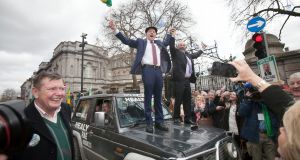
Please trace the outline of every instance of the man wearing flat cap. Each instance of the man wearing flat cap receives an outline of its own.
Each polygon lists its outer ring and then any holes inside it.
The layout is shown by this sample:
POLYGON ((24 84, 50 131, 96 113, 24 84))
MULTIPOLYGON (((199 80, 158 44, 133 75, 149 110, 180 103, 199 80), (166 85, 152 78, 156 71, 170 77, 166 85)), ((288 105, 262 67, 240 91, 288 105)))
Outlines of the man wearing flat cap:
POLYGON ((146 39, 138 38, 134 40, 126 37, 120 32, 116 28, 114 21, 111 20, 109 23, 109 27, 115 32, 117 38, 124 44, 137 49, 137 51, 133 65, 132 65, 130 73, 133 74, 141 74, 144 86, 144 102, 146 122, 147 124, 146 131, 153 134, 153 121, 151 115, 152 110, 151 103, 152 95, 154 95, 155 122, 154 127, 159 130, 164 131, 168 131, 168 127, 164 125, 164 120, 161 103, 162 101, 162 97, 163 79, 162 74, 169 72, 171 67, 171 63, 169 55, 165 47, 168 46, 170 41, 173 38, 169 33, 164 40, 165 41, 155 40, 157 33, 157 27, 147 27, 145 31, 146 35, 146 39))

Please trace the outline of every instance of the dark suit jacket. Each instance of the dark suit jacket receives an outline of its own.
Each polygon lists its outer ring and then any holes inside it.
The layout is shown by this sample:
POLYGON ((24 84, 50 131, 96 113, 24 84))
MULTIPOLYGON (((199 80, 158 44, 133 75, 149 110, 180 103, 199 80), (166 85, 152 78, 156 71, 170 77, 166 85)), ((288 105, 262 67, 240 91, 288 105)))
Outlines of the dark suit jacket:
MULTIPOLYGON (((33 133, 39 135, 40 139, 39 143, 35 146, 33 147, 29 147, 24 151, 20 153, 15 153, 12 158, 12 159, 21 160, 56 160, 57 158, 57 147, 53 138, 43 119, 36 108, 35 107, 33 102, 31 102, 25 110, 25 114, 26 116, 29 120, 32 125, 33 131, 33 133)), ((61 109, 59 113, 68 132, 69 140, 71 147, 72 155, 72 159, 74 159, 74 148, 71 127, 70 129, 71 112, 71 108, 67 105, 62 103, 61 108, 61 109)))
POLYGON ((172 59, 173 65, 172 71, 172 75, 173 81, 180 81, 184 80, 186 71, 187 60, 186 57, 187 57, 191 60, 192 64, 192 73, 190 78, 190 82, 193 83, 197 82, 196 81, 196 77, 194 71, 194 64, 192 59, 195 59, 199 57, 203 52, 204 51, 200 50, 198 52, 191 54, 187 53, 189 52, 182 53, 184 52, 180 50, 175 47, 175 40, 172 36, 170 43, 170 51, 172 59))
POLYGON ((269 71, 265 71, 264 74, 266 76, 271 75, 273 74, 269 71))
MULTIPOLYGON (((127 45, 133 48, 137 48, 137 52, 133 65, 132 65, 130 73, 133 74, 141 74, 141 67, 142 67, 141 63, 143 56, 144 56, 147 44, 147 40, 145 39, 141 39, 139 38, 135 40, 130 39, 126 37, 120 32, 117 35, 116 33, 116 37, 121 40, 122 43, 127 45)), ((162 42, 159 40, 155 40, 154 42, 161 50, 160 59, 161 57, 161 69, 163 73, 168 73, 171 67, 171 61, 168 53, 166 49, 166 47, 167 45, 168 47, 171 36, 172 35, 167 34, 167 35, 163 42, 162 42)))

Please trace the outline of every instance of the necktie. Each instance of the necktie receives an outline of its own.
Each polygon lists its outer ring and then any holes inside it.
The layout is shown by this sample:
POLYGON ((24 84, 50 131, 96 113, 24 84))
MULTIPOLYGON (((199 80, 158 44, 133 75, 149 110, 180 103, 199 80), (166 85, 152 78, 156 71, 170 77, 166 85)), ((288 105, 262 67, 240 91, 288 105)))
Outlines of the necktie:
POLYGON ((192 64, 190 59, 186 56, 188 66, 189 72, 189 74, 192 74, 192 64))
POLYGON ((157 65, 157 59, 156 48, 153 40, 152 42, 151 40, 152 50, 153 64, 153 65, 157 65))

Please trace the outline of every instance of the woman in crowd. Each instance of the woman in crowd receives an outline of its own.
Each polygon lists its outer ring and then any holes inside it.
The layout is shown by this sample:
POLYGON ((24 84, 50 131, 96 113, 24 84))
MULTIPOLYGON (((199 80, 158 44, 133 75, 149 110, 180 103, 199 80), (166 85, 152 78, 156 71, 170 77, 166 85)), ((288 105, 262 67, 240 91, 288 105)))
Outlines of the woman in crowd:
MULTIPOLYGON (((226 106, 225 108, 229 110, 228 121, 229 131, 233 132, 234 134, 238 136, 239 134, 239 116, 237 116, 238 105, 237 100, 237 96, 235 92, 230 92, 229 94, 230 96, 229 95, 229 100, 228 104, 226 101, 226 106)), ((236 139, 239 141, 239 138, 236 139)))
POLYGON ((207 115, 203 115, 207 113, 205 113, 205 98, 201 95, 199 95, 195 98, 194 103, 194 111, 196 119, 196 123, 199 123, 201 119, 202 118, 207 115))

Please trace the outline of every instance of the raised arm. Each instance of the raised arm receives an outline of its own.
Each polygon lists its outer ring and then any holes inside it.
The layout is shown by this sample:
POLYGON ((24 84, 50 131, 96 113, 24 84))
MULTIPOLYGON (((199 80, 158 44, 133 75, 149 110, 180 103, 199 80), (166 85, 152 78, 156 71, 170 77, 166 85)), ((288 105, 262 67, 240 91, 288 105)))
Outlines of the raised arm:
POLYGON ((204 51, 200 50, 198 52, 191 54, 191 58, 194 59, 198 58, 203 52, 204 51))
POLYGON ((173 37, 171 37, 170 44, 170 54, 173 56, 174 55, 176 51, 175 44, 175 38, 173 37))
POLYGON ((173 43, 172 41, 174 40, 174 48, 175 46, 175 38, 174 38, 176 33, 176 29, 172 27, 171 26, 168 30, 168 32, 165 38, 162 43, 163 43, 164 46, 172 45, 170 44, 173 43))
POLYGON ((137 48, 138 45, 137 40, 134 40, 130 39, 122 34, 116 27, 116 26, 113 20, 110 20, 109 23, 109 28, 114 32, 116 37, 124 44, 129 46, 133 48, 137 48))

